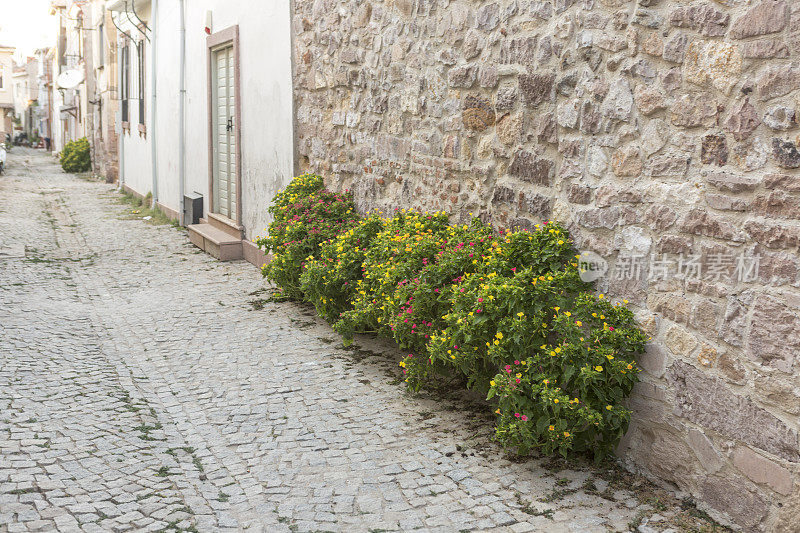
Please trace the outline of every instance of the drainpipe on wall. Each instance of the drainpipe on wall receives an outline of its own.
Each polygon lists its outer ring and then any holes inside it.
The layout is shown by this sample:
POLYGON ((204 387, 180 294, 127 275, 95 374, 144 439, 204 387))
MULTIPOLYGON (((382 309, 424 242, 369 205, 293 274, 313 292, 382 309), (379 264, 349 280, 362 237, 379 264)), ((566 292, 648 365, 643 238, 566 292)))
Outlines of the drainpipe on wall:
MULTIPOLYGON (((123 191, 125 179, 124 138, 124 131, 121 122, 121 103, 123 76, 123 69, 121 64, 122 52, 122 48, 119 42, 124 38, 118 38, 117 50, 116 53, 118 74, 117 97, 119 101, 117 112, 117 122, 119 126, 118 143, 119 147, 118 152, 119 153, 118 170, 118 190, 123 191)), ((112 15, 112 23, 113 21, 113 13, 112 15)))
POLYGON ((184 0, 179 0, 179 7, 180 27, 179 92, 179 194, 179 222, 182 227, 185 223, 184 218, 185 171, 185 118, 184 114, 185 98, 185 37, 186 33, 184 9, 184 0))
POLYGON ((151 92, 152 96, 151 107, 151 124, 152 130, 150 134, 151 146, 152 172, 152 208, 157 207, 158 195, 157 142, 157 140, 157 93, 156 84, 157 64, 156 60, 157 56, 157 34, 158 26, 157 22, 158 4, 157 0, 152 0, 151 7, 152 16, 151 61, 151 92))

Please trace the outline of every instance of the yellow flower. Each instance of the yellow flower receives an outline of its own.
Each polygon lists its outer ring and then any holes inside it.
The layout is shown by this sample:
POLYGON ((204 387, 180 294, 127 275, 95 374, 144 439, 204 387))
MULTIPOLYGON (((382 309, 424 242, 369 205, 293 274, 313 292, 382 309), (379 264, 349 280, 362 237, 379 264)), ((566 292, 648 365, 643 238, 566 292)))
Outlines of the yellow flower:
POLYGON ((566 431, 565 430, 563 434, 565 438, 566 437, 569 437, 570 435, 570 433, 566 431))
POLYGON ((566 313, 565 311, 565 315, 568 317, 572 316, 571 315, 571 313, 567 311, 566 313))
POLYGON ((551 357, 555 357, 556 356, 556 352, 554 351, 550 351, 550 355, 551 357))
POLYGON ((549 431, 554 431, 554 429, 555 429, 553 425, 551 425, 548 427, 549 431))
POLYGON ((523 312, 519 312, 518 314, 517 312, 517 316, 521 318, 522 316, 523 318, 524 314, 523 312))
POLYGON ((494 345, 498 345, 500 344, 499 340, 495 339, 494 341, 494 345))
POLYGON ((405 367, 406 365, 407 364, 403 361, 400 361, 399 364, 400 367, 405 367))
POLYGON ((516 379, 517 377, 518 379, 522 377, 522 374, 521 373, 517 373, 516 375, 516 379))
POLYGON ((503 336, 502 332, 498 332, 497 331, 496 336, 498 339, 502 339, 503 337, 503 336))
POLYGON ((496 384, 497 383, 493 380, 490 381, 490 386, 495 386, 496 384))
POLYGON ((607 405, 606 408, 608 410, 612 410, 612 406, 611 405, 607 405))
POLYGON ((454 359, 455 361, 456 357, 455 355, 451 355, 450 357, 453 361, 454 359))
POLYGON ((582 322, 580 321, 576 321, 576 325, 579 327, 583 326, 582 325, 582 322))
POLYGON ((628 370, 630 370, 634 367, 630 364, 628 364, 627 367, 628 370))
POLYGON ((555 400, 554 398, 554 403, 557 403, 555 404, 559 403, 559 399, 557 397, 555 400))
POLYGON ((556 352, 554 353, 561 353, 561 347, 556 347, 554 351, 556 352))
POLYGON ((598 365, 598 366, 595 367, 595 370, 599 372, 602 372, 603 371, 603 367, 598 365))
POLYGON ((495 412, 496 414, 500 414, 500 409, 498 408, 495 412))

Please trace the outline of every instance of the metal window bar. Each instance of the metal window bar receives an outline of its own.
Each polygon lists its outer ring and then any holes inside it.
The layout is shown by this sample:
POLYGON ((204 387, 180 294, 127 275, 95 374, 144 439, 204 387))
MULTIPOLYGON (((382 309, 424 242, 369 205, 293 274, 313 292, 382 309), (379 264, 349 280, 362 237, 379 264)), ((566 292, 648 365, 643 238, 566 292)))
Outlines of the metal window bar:
POLYGON ((138 78, 138 98, 139 124, 144 125, 145 123, 145 45, 144 41, 140 41, 137 44, 138 78))

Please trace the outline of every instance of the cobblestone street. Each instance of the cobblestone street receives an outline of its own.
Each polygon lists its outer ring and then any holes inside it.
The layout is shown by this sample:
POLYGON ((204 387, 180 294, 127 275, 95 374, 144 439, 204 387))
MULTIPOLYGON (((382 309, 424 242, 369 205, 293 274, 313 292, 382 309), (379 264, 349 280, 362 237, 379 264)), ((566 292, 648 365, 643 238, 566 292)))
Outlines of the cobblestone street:
POLYGON ((397 356, 376 342, 345 350, 331 330, 304 306, 268 302, 258 270, 244 262, 220 263, 191 246, 182 229, 148 224, 132 214, 112 185, 64 174, 52 158, 31 150, 13 148, 7 174, 0 176, 0 532, 169 530, 338 531, 624 531, 646 522, 652 526, 679 513, 674 500, 646 505, 635 477, 551 459, 511 461, 491 442, 492 421, 463 398, 407 394, 397 380, 397 356))

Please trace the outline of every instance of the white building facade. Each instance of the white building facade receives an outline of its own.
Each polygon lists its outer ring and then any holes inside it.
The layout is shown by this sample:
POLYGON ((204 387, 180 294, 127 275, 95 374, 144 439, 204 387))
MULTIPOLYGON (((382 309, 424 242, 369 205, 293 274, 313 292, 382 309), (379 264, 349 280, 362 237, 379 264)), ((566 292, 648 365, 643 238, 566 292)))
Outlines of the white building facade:
POLYGON ((163 211, 190 226, 190 237, 199 247, 222 259, 244 258, 258 264, 263 258, 250 241, 263 232, 268 222, 266 210, 274 194, 288 183, 294 173, 290 3, 280 0, 265 0, 261 2, 234 2, 223 0, 109 0, 106 5, 119 29, 118 58, 120 109, 118 113, 120 180, 126 189, 144 197, 148 192, 163 211), (202 195, 203 207, 201 224, 183 218, 184 196, 202 195))
POLYGON ((13 134, 14 97, 13 90, 13 70, 14 66, 12 57, 15 50, 15 47, 4 46, 0 45, 0 142, 4 141, 5 136, 13 134))

